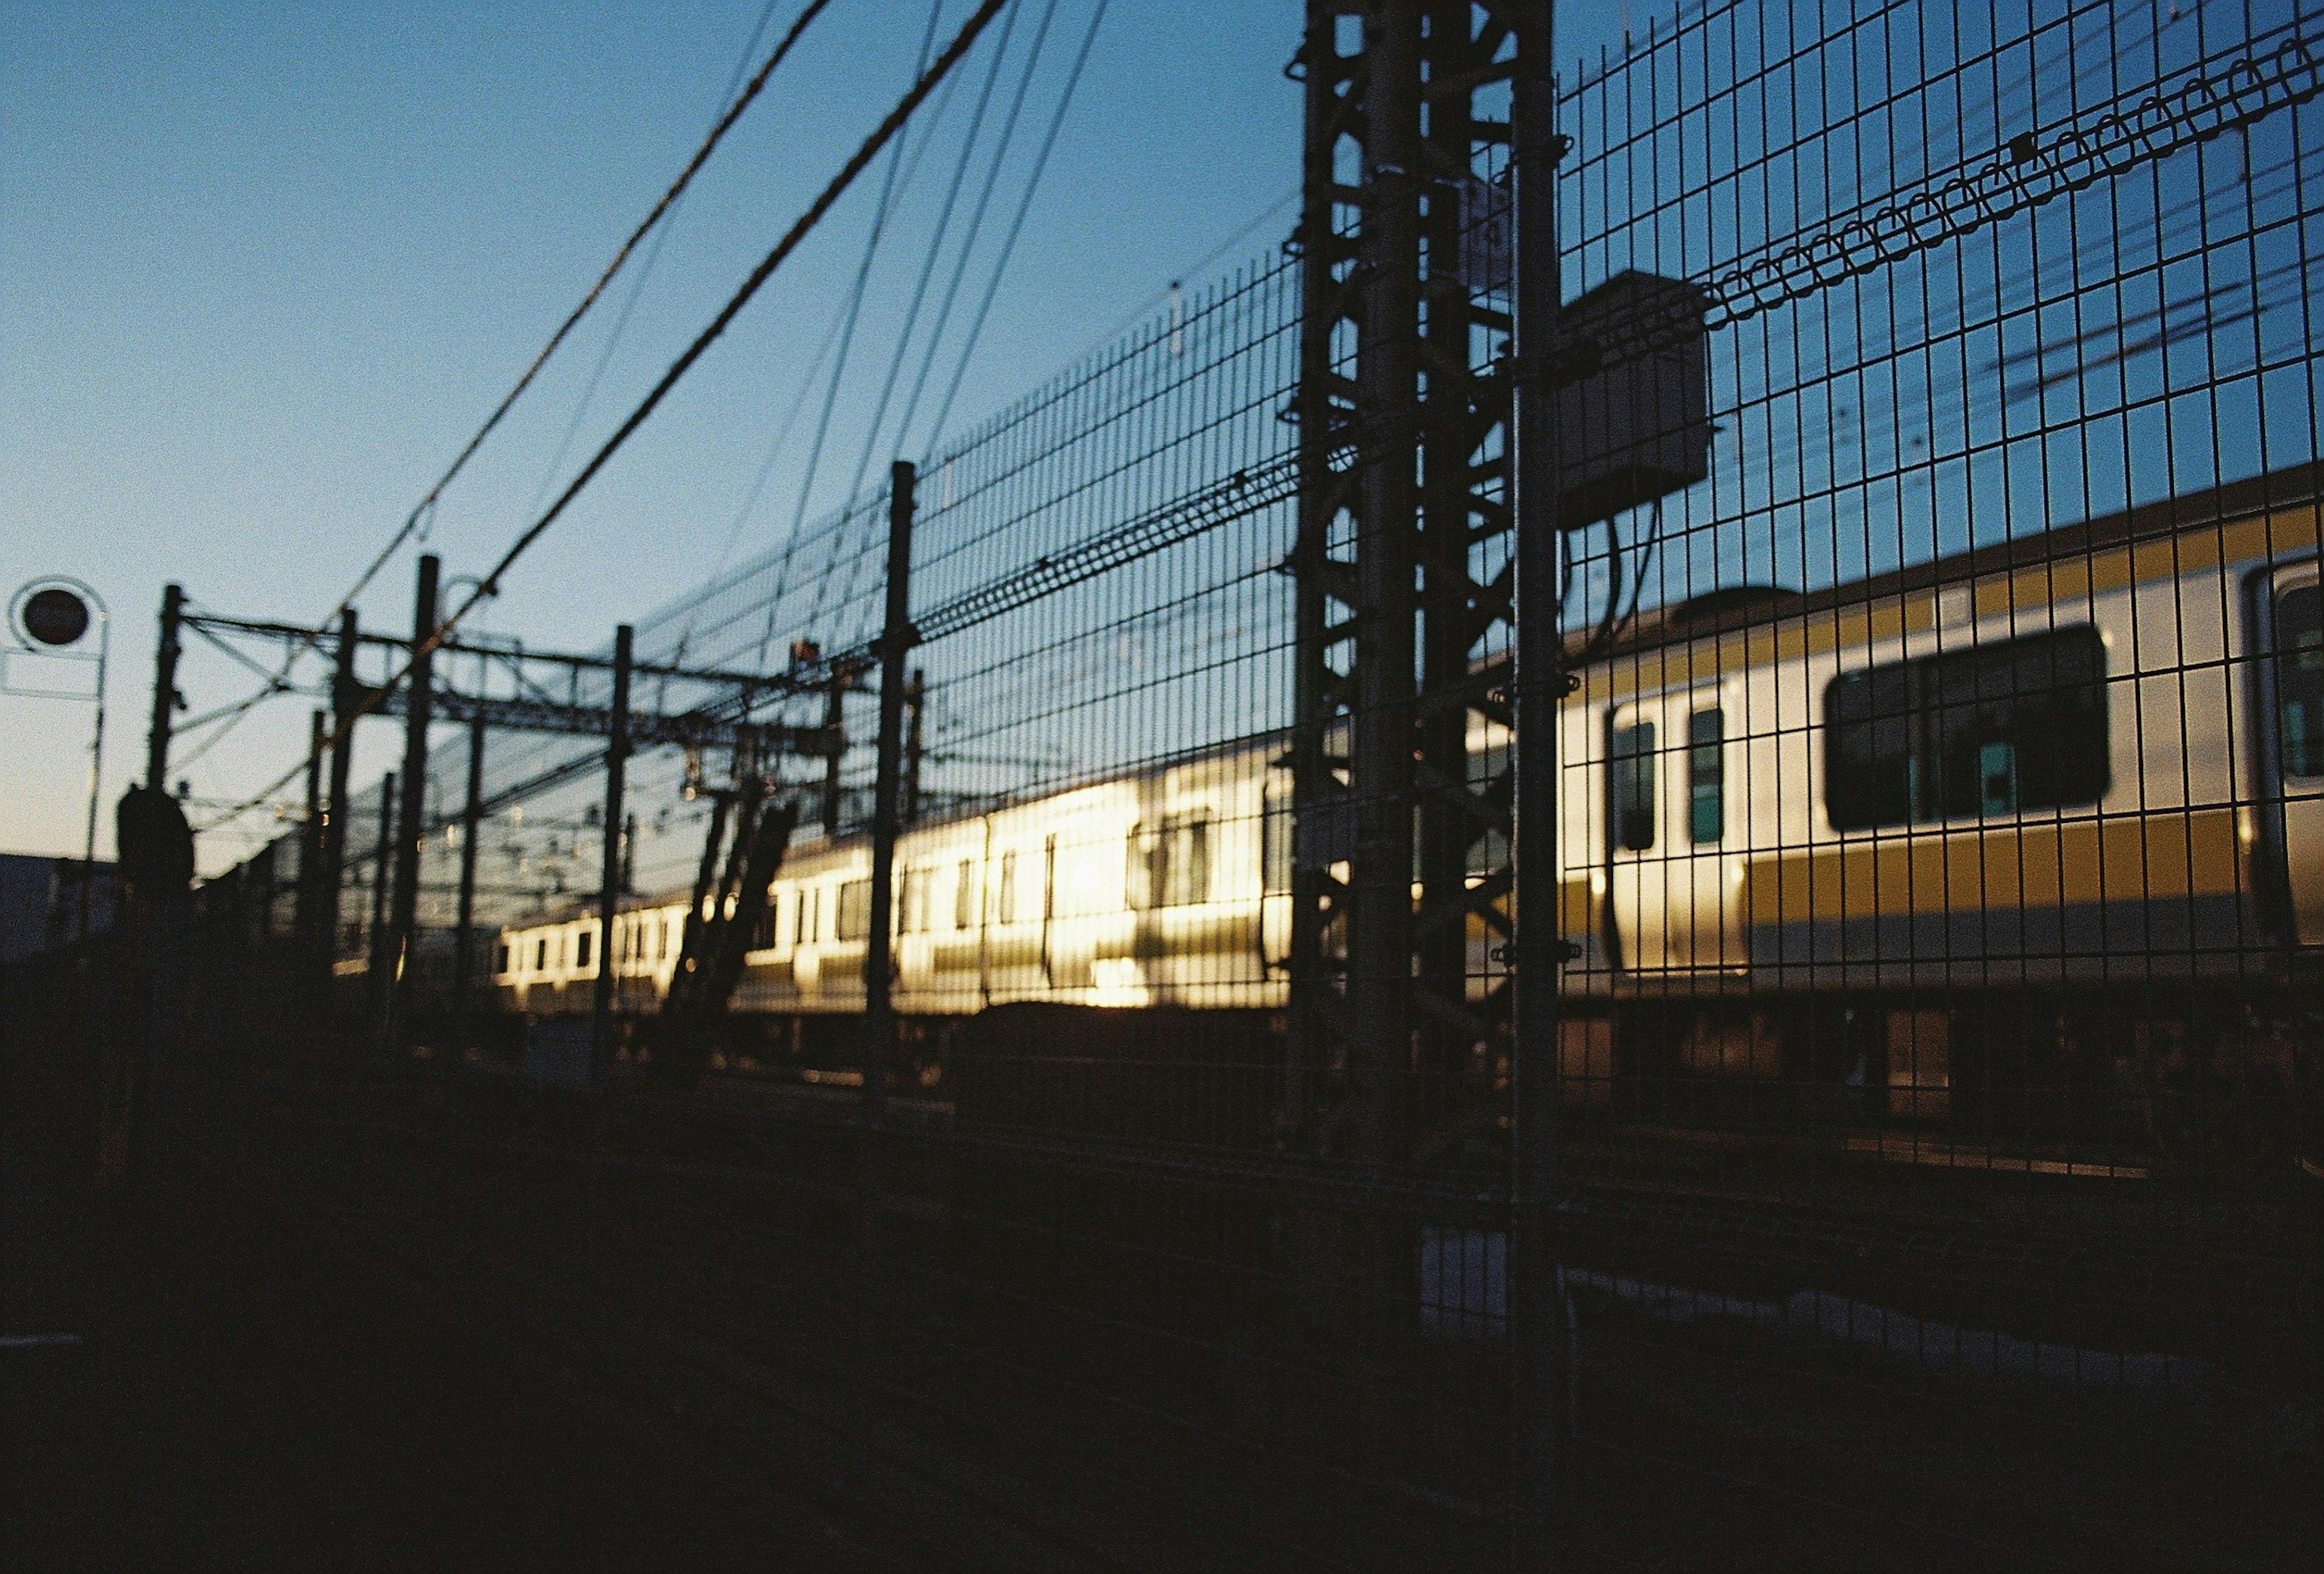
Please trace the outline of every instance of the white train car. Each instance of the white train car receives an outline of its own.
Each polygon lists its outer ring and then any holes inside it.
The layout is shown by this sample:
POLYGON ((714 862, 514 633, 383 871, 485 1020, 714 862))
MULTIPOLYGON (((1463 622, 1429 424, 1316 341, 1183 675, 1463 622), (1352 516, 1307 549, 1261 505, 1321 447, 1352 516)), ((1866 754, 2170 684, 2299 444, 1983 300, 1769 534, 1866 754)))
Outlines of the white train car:
MULTIPOLYGON (((1172 1006, 1258 1010, 1282 1005, 1289 919, 1286 815, 1287 779, 1277 767, 1279 740, 1236 745, 984 813, 920 824, 899 837, 894 914, 895 1008, 909 1015, 965 1015, 996 1004, 1027 1001, 1105 1007, 1172 1006)), ((812 1015, 860 1013, 872 907, 869 839, 857 835, 795 844, 770 888, 768 907, 732 1005, 736 1011, 812 1015)), ((593 914, 504 929, 495 954, 495 981, 512 1009, 534 1015, 586 1008, 600 963, 593 914)), ((620 914, 613 942, 617 1001, 624 1010, 648 1008, 666 992, 683 938, 683 897, 620 914)))
MULTIPOLYGON (((1697 1075, 1888 1091, 1895 1111, 1942 1111, 1969 1061, 1991 1088, 2120 1079, 2116 1064, 2260 1033, 2232 1022, 2308 991, 2324 945, 2324 584, 2319 582, 2318 476, 2311 468, 1975 551, 1813 594, 1730 593, 1651 614, 1584 663, 1561 713, 1560 926, 1573 953, 1560 1061, 1586 1104, 1628 1079, 1697 1075)), ((895 1008, 909 1017, 959 1017, 1007 1002, 1272 1011, 1286 1004, 1291 866, 1288 779, 1280 736, 1253 740, 905 833, 897 850, 895 1008)), ((795 1019, 860 1012, 870 910, 869 844, 858 837, 798 845, 779 872, 733 1008, 795 1019)), ((580 1008, 595 979, 594 918, 571 916, 503 933, 497 979, 512 1008, 531 1012, 580 1008)), ((624 1008, 647 1008, 667 987, 685 918, 682 899, 622 916, 612 946, 624 1008)), ((1471 921, 1467 966, 1472 999, 1495 979, 1485 925, 1471 921)), ((1479 727, 1471 750, 1507 750, 1501 728, 1479 727)))
POLYGON ((2250 506, 2227 511, 2222 496, 2180 501, 1806 597, 1763 597, 1746 608, 1678 609, 1590 667, 1563 713, 1562 929, 1583 952, 1567 988, 1598 995, 2008 988, 2277 971, 2324 931, 2324 715, 2314 501, 2275 506, 2250 484, 2250 506))

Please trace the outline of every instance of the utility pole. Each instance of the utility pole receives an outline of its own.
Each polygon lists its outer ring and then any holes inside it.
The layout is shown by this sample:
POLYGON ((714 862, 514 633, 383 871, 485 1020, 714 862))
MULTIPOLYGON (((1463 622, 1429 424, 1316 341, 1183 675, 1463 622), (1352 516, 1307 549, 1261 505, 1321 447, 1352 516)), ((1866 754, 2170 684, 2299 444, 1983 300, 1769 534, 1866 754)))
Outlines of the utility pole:
POLYGON ((320 964, 327 979, 340 943, 341 900, 345 884, 346 837, 351 817, 350 782, 355 712, 361 702, 355 677, 355 658, 360 641, 357 612, 349 607, 341 612, 332 691, 335 736, 329 761, 329 801, 323 841, 324 892, 319 910, 324 929, 320 964))
POLYGON ((899 833, 907 654, 918 639, 909 621, 909 577, 917 472, 909 462, 898 461, 891 468, 885 615, 879 648, 881 676, 872 860, 870 931, 863 972, 866 999, 862 1057, 859 1272, 861 1275, 863 1383, 868 1394, 875 1369, 876 1283, 881 1174, 888 1082, 895 1031, 891 1005, 894 860, 899 833))
POLYGON ((385 997, 384 974, 392 962, 388 948, 388 897, 395 843, 394 835, 397 776, 392 771, 383 777, 379 796, 379 834, 374 856, 368 974, 374 1020, 385 997))
POLYGON ((318 707, 310 715, 309 751, 305 776, 306 810, 301 830, 294 911, 294 952, 300 975, 311 980, 319 947, 318 940, 320 906, 325 809, 322 798, 322 766, 328 725, 327 713, 318 707))
POLYGON ((184 598, 181 587, 173 582, 165 586, 161 605, 145 785, 155 793, 168 791, 166 778, 176 699, 175 673, 180 649, 180 631, 184 598))
POLYGON ((1514 677, 1516 778, 1513 846, 1515 903, 1509 1264, 1513 1339, 1517 1360, 1515 1496, 1532 1566, 1546 1567, 1554 1555, 1567 1384, 1565 1324, 1553 1226, 1556 1189, 1561 973, 1566 963, 1557 836, 1560 780, 1559 712, 1566 693, 1558 563, 1563 519, 1558 390, 1551 378, 1557 354, 1562 287, 1555 186, 1563 144, 1555 126, 1553 0, 1540 0, 1519 36, 1511 106, 1514 196, 1516 617, 1514 677))
POLYGON ((437 625, 439 559, 427 553, 419 558, 407 695, 406 750, 401 779, 400 836, 395 861, 392 919, 388 946, 381 1029, 389 1037, 394 1033, 395 995, 404 963, 413 947, 423 824, 425 821, 429 734, 432 697, 432 643, 437 625))
POLYGON ((615 980, 614 927, 622 883, 622 833, 626 758, 629 751, 629 714, 633 655, 633 626, 617 626, 613 672, 613 692, 609 708, 605 796, 602 817, 603 842, 598 913, 598 953, 594 1000, 593 1057, 596 1074, 601 1080, 613 1056, 613 1016, 615 980))
POLYGON ((480 704, 471 719, 466 803, 463 818, 453 992, 455 1049, 465 1048, 465 1032, 469 1012, 474 958, 473 928, 476 870, 482 817, 484 763, 487 728, 485 711, 480 704))

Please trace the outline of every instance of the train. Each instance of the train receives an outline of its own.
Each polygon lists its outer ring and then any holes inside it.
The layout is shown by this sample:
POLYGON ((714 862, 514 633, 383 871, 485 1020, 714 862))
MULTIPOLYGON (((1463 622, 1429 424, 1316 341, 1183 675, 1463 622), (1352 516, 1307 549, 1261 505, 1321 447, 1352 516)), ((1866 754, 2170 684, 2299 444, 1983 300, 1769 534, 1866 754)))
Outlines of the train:
MULTIPOLYGON (((1674 1087, 1784 1086, 1807 1102, 1911 1121, 2057 1111, 2109 1109, 2151 1127, 2163 1084, 2226 1076, 2268 1097, 2312 1078, 2314 985, 2324 950, 2324 589, 2319 569, 2320 467, 2310 465, 1812 592, 1724 590, 1569 638, 1572 689, 1560 710, 1559 926, 1568 943, 1557 1060, 1573 1108, 1666 1108, 1674 1087)), ((908 1017, 955 1018, 1009 1003, 1278 1013, 1287 1005, 1293 850, 1285 737, 1272 733, 904 832, 897 847, 895 1009, 908 1017)), ((859 1013, 870 905, 869 841, 858 835, 798 845, 779 872, 734 1008, 789 1020, 859 1013)), ((494 983, 516 1012, 578 1009, 596 975, 595 916, 571 915, 502 932, 494 983)), ((685 895, 622 914, 611 945, 622 999, 642 1007, 666 990, 687 915, 685 895)), ((1491 987, 1493 934, 1471 921, 1471 995, 1491 987)), ((1506 729, 1472 723, 1472 751, 1507 750, 1506 729)))

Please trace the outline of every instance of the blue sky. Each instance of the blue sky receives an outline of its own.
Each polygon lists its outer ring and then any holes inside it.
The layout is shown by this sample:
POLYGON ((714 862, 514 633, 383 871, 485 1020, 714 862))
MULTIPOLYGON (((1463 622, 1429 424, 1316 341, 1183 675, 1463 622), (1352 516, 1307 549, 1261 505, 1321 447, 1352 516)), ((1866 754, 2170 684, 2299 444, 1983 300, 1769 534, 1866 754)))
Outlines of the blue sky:
MULTIPOLYGON (((763 9, 763 0, 699 5, 9 6, 0 12, 0 594, 41 573, 77 574, 108 599, 116 630, 106 792, 109 803, 142 759, 156 604, 168 579, 214 610, 299 621, 321 617, 583 290, 707 129, 763 9)), ((1299 91, 1281 76, 1301 15, 1288 0, 1114 0, 951 422, 954 433, 1041 381, 1295 189, 1299 91)), ((695 184, 586 407, 581 401, 629 293, 617 288, 448 497, 431 530, 448 575, 479 569, 708 317, 903 88, 927 16, 918 1, 836 0, 695 184)), ((585 648, 702 579, 719 559, 779 540, 797 509, 806 442, 793 439, 752 511, 740 508, 854 272, 877 193, 869 177, 512 579, 487 625, 543 643, 585 648)), ((62 851, 78 848, 87 709, 0 695, 0 847, 62 851)), ((952 161, 939 136, 875 268, 815 503, 829 502, 864 453, 863 422, 952 161)), ((306 703, 278 700, 189 769, 198 797, 229 797, 263 785, 303 744, 306 703)), ((1043 129, 1093 0, 1061 0, 1019 143, 1043 129)), ((219 655, 198 650, 182 682, 193 711, 235 697, 248 680, 219 655)), ((408 558, 363 601, 365 623, 401 631, 410 618, 408 558)), ((1594 46, 1628 7, 1562 7, 1561 54, 1594 46)), ((1290 225, 1285 208, 1216 265, 1271 247, 1290 225)), ((366 776, 397 750, 383 725, 365 743, 366 776)), ((980 79, 973 60, 947 124, 962 124, 980 79)), ((1028 163, 1019 156, 1000 188, 1004 212, 1028 163)), ((1038 19, 1028 0, 1015 49, 1038 19)), ((970 6, 948 0, 945 32, 970 6)))

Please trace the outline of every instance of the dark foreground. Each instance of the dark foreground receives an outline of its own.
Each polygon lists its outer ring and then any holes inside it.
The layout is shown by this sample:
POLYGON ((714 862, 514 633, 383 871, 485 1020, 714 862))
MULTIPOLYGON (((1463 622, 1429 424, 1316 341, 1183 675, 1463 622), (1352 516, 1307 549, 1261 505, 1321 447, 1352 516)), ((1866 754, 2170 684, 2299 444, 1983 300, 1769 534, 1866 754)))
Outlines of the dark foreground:
POLYGON ((717 1567, 746 1560, 782 1568, 893 1567, 896 1561, 761 1483, 728 1477, 705 1445, 662 1418, 587 1390, 551 1356, 471 1325, 447 1288, 404 1278, 264 1210, 255 1199, 178 1179, 107 1205, 74 1192, 32 1122, 11 1119, 5 1160, 5 1334, 78 1333, 81 1343, 20 1346, 0 1352, 0 1449, 5 1449, 0 1565, 12 1569, 717 1567))

